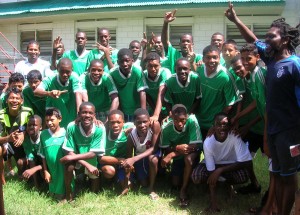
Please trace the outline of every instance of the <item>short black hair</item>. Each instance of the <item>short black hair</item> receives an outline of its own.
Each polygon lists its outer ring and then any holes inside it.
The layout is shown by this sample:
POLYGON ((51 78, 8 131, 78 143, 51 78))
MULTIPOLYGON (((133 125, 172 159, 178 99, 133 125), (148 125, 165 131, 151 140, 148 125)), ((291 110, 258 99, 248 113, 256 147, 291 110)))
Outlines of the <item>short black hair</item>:
POLYGON ((40 50, 40 45, 38 41, 34 40, 30 40, 27 45, 27 50, 28 50, 30 45, 35 44, 37 45, 39 50, 40 50))
POLYGON ((129 49, 130 47, 130 46, 132 43, 136 43, 141 44, 141 42, 137 40, 134 40, 130 42, 129 45, 129 49))
POLYGON ((217 113, 214 117, 214 125, 215 123, 218 119, 219 117, 224 116, 224 118, 227 117, 228 118, 228 122, 230 125, 230 118, 228 114, 224 112, 221 112, 217 113))
POLYGON ((190 61, 186 58, 182 57, 183 58, 178 58, 180 59, 176 60, 175 67, 176 68, 179 62, 184 61, 185 61, 189 62, 189 66, 190 65, 190 61))
POLYGON ((131 50, 127 48, 123 48, 121 49, 120 49, 117 55, 119 61, 122 57, 123 57, 127 55, 128 56, 131 58, 133 58, 133 55, 131 50))
POLYGON ((85 106, 92 106, 94 109, 95 111, 95 107, 93 103, 89 102, 82 102, 80 106, 79 107, 79 112, 81 112, 82 108, 85 106))
POLYGON ((182 35, 181 34, 180 41, 181 43, 182 38, 185 36, 190 36, 191 38, 192 43, 193 41, 193 36, 190 34, 186 33, 182 35))
POLYGON ((173 106, 172 109, 172 115, 177 116, 183 114, 187 115, 185 114, 187 114, 187 110, 186 107, 182 104, 177 104, 173 106))
POLYGON ((154 60, 158 60, 160 63, 160 56, 155 52, 151 52, 148 54, 147 55, 145 59, 145 62, 148 62, 154 60))
POLYGON ((224 34, 223 34, 219 32, 214 32, 216 33, 213 33, 211 37, 218 35, 222 36, 224 40, 224 34))
POLYGON ((58 62, 57 69, 58 67, 59 69, 62 64, 66 64, 67 63, 71 65, 73 69, 73 64, 71 60, 68 58, 62 58, 59 60, 59 64, 58 62))
POLYGON ((121 116, 124 121, 124 114, 121 110, 115 109, 113 110, 111 110, 108 115, 108 119, 109 118, 113 115, 116 114, 121 115, 121 116))
POLYGON ((22 82, 24 85, 25 81, 24 77, 21 73, 15 72, 17 73, 12 73, 10 77, 9 78, 9 84, 15 83, 18 82, 22 82))
POLYGON ((7 99, 10 95, 11 94, 16 94, 20 95, 20 96, 23 100, 23 96, 22 91, 15 87, 11 88, 9 88, 6 94, 7 95, 7 99))
POLYGON ((36 115, 31 115, 28 120, 29 121, 32 119, 37 119, 39 122, 41 126, 42 124, 42 120, 40 116, 35 114, 36 115))
POLYGON ((90 71, 91 66, 95 63, 100 63, 104 68, 104 64, 102 60, 98 59, 95 59, 91 61, 89 66, 88 71, 90 71))
POLYGON ((60 119, 62 118, 62 117, 61 113, 59 109, 54 107, 49 107, 51 108, 47 108, 45 114, 45 116, 55 116, 60 119))
POLYGON ((108 28, 102 27, 103 28, 98 28, 97 30, 97 34, 98 34, 103 31, 107 31, 109 34, 110 36, 110 32, 108 28))
POLYGON ((146 115, 149 119, 150 117, 149 113, 146 109, 140 108, 139 108, 135 110, 134 115, 134 120, 136 120, 136 118, 142 115, 146 115))
POLYGON ((203 50, 203 58, 205 56, 210 52, 216 51, 220 56, 220 51, 218 47, 214 45, 210 45, 206 46, 203 50))
POLYGON ((230 64, 233 64, 237 62, 237 61, 241 61, 241 59, 240 55, 237 55, 236 57, 235 55, 233 59, 231 59, 230 64))
POLYGON ((237 44, 235 40, 231 39, 226 40, 223 44, 223 47, 228 44, 230 44, 234 46, 235 50, 238 50, 237 44))
POLYGON ((254 44, 248 43, 244 45, 243 45, 240 50, 240 53, 247 52, 249 52, 255 55, 259 54, 258 53, 258 50, 256 46, 254 44))
POLYGON ((38 80, 42 81, 42 76, 39 70, 31 70, 27 75, 27 81, 34 79, 38 79, 38 80))

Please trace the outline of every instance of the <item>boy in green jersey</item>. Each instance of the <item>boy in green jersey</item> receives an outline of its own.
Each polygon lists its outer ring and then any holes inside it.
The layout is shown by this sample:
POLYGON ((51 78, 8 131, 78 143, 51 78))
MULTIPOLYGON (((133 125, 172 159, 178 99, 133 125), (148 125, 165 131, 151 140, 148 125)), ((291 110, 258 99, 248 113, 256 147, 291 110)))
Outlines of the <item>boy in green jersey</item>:
POLYGON ((149 106, 149 111, 152 116, 150 119, 151 121, 155 121, 159 120, 160 121, 168 115, 165 110, 162 114, 161 116, 161 111, 165 109, 162 104, 165 91, 166 88, 165 83, 170 77, 171 73, 168 69, 161 67, 160 61, 160 57, 157 53, 153 52, 152 52, 147 55, 147 56, 145 60, 146 64, 146 69, 144 72, 146 83, 148 85, 148 89, 146 89, 146 96, 147 102, 149 106))
MULTIPOLYGON (((222 48, 225 41, 224 35, 223 34, 219 32, 216 32, 212 34, 211 39, 211 43, 209 44, 217 46, 220 52, 222 52, 222 48)), ((225 65, 225 61, 221 53, 220 56, 220 63, 221 65, 225 65)))
POLYGON ((16 88, 22 91, 24 86, 25 81, 24 76, 20 73, 12 73, 9 78, 9 82, 8 83, 2 91, 0 98, 0 108, 2 108, 3 109, 8 107, 6 102, 7 98, 8 97, 7 92, 9 89, 16 88))
POLYGON ((99 172, 97 168, 97 158, 98 156, 102 157, 105 152, 106 133, 103 125, 97 127, 94 122, 95 114, 95 107, 92 103, 88 102, 83 102, 80 106, 78 116, 78 125, 72 122, 68 125, 67 130, 66 139, 63 148, 66 152, 66 155, 62 158, 60 160, 61 163, 65 164, 65 174, 66 196, 67 200, 73 200, 73 195, 71 191, 71 184, 73 177, 73 172, 75 168, 75 165, 80 165, 84 166, 85 170, 85 174, 87 174, 91 181, 91 190, 94 192, 98 192, 100 187, 99 172))
POLYGON ((236 74, 233 70, 231 66, 231 60, 236 56, 240 54, 238 49, 237 47, 237 43, 233 40, 231 39, 224 42, 222 48, 222 55, 225 61, 226 62, 222 65, 227 69, 226 71, 232 82, 233 86, 234 86, 237 98, 237 102, 240 102, 235 105, 235 109, 234 112, 239 112, 241 105, 240 101, 243 99, 242 94, 245 93, 245 85, 243 80, 238 76, 236 74))
POLYGON ((118 50, 110 46, 109 42, 111 38, 110 31, 106 28, 99 28, 97 32, 98 37, 98 41, 96 44, 97 48, 90 51, 87 58, 86 68, 85 70, 87 71, 90 65, 90 62, 95 59, 99 59, 103 61, 104 65, 104 72, 110 73, 109 72, 109 70, 113 68, 117 61, 117 56, 118 50))
POLYGON ((203 60, 204 64, 200 67, 198 67, 197 72, 200 78, 201 88, 202 92, 202 96, 199 110, 196 114, 198 120, 200 125, 201 125, 202 137, 205 138, 208 131, 213 124, 213 119, 214 115, 220 112, 228 113, 231 109, 236 100, 234 88, 231 81, 226 72, 225 68, 219 64, 220 58, 220 53, 218 47, 209 45, 203 49, 203 60))
POLYGON ((23 91, 24 101, 24 102, 23 106, 31 108, 36 115, 40 116, 43 121, 45 119, 46 103, 46 98, 44 97, 39 97, 34 95, 34 93, 35 89, 39 86, 42 81, 42 77, 41 73, 37 70, 31 70, 28 74, 27 76, 28 86, 25 87, 23 91))
POLYGON ((199 149, 202 148, 202 138, 200 128, 197 120, 194 115, 189 115, 185 106, 181 104, 175 104, 172 109, 172 120, 167 122, 162 125, 162 129, 160 139, 160 148, 165 149, 164 156, 161 162, 162 167, 166 167, 171 161, 173 159, 171 174, 172 174, 172 182, 173 186, 179 186, 182 179, 182 185, 180 191, 180 203, 179 205, 183 207, 188 206, 189 202, 187 193, 187 189, 192 171, 193 166, 197 163, 197 158, 199 158, 199 149))
POLYGON ((133 62, 133 54, 129 49, 123 48, 118 53, 118 61, 119 67, 115 67, 110 73, 111 76, 115 84, 118 91, 119 98, 120 104, 120 109, 124 114, 125 122, 133 121, 133 114, 136 109, 140 107, 146 109, 146 95, 145 91, 148 87, 146 83, 142 72, 136 67, 132 66, 133 62))
POLYGON ((191 71, 190 63, 186 58, 181 58, 177 60, 175 67, 177 74, 173 74, 166 82, 166 91, 164 99, 169 114, 174 104, 183 104, 187 109, 189 113, 194 113, 198 108, 200 103, 201 93, 200 81, 199 76, 195 73, 191 71))
POLYGON ((133 65, 141 70, 142 70, 141 63, 141 59, 140 61, 139 57, 141 50, 141 44, 138 40, 135 40, 131 41, 129 45, 129 49, 132 51, 133 55, 133 65))
POLYGON ((72 61, 73 65, 73 71, 79 76, 85 72, 86 70, 87 59, 89 52, 90 51, 86 50, 87 37, 85 32, 78 31, 80 32, 77 32, 75 37, 76 37, 75 41, 76 45, 76 49, 65 52, 64 53, 62 56, 62 58, 68 58, 72 61))
MULTIPOLYGON (((131 131, 128 137, 127 146, 127 158, 122 164, 123 167, 128 168, 134 166, 134 173, 136 177, 139 181, 142 186, 147 186, 149 183, 149 194, 151 199, 154 200, 158 199, 159 197, 154 191, 154 185, 157 173, 158 167, 158 160, 161 153, 158 149, 158 142, 161 129, 160 128, 160 124, 157 120, 151 124, 149 114, 147 110, 140 108, 135 111, 134 116, 134 123, 136 127, 131 131)), ((123 190, 122 194, 128 193, 129 186, 128 186, 123 190)), ((130 175, 130 171, 127 175, 127 181, 129 181, 130 175)))
POLYGON ((118 92, 116 88, 113 80, 110 75, 104 72, 103 66, 104 66, 102 61, 97 59, 92 61, 90 65, 88 73, 85 73, 80 76, 80 80, 82 88, 82 93, 83 103, 88 101, 94 104, 96 109, 96 119, 103 121, 101 122, 106 122, 109 111, 113 110, 118 108, 119 104, 118 92))
POLYGON ((34 115, 29 118, 27 126, 26 133, 23 143, 24 150, 26 155, 26 159, 28 160, 29 168, 30 169, 25 170, 22 175, 25 180, 28 180, 31 176, 33 179, 34 185, 37 189, 39 187, 38 178, 38 174, 35 173, 39 172, 42 168, 42 161, 40 157, 39 155, 38 157, 38 152, 40 145, 40 135, 42 128, 42 120, 39 115, 34 115))
POLYGON ((126 158, 127 148, 127 136, 130 132, 134 126, 134 124, 130 122, 124 123, 124 115, 122 111, 118 110, 111 110, 108 116, 107 133, 105 151, 105 156, 102 157, 100 161, 101 170, 104 177, 108 179, 112 178, 116 176, 116 180, 121 184, 122 190, 125 190, 128 184, 125 184, 126 180, 125 175, 125 169, 121 165, 126 158))
POLYGON ((169 31, 168 33, 169 26, 168 28, 169 23, 175 20, 176 19, 175 15, 176 11, 175 9, 174 11, 165 13, 163 26, 161 35, 161 39, 168 59, 170 61, 170 65, 172 74, 176 73, 175 72, 175 63, 176 63, 178 59, 183 57, 187 59, 190 62, 192 71, 196 71, 197 66, 196 65, 201 59, 202 61, 202 56, 194 52, 193 49, 194 44, 192 35, 188 34, 183 34, 180 38, 179 46, 180 46, 181 51, 176 50, 176 48, 172 47, 172 46, 169 40, 169 31))
POLYGON ((56 108, 50 108, 46 110, 45 117, 46 124, 48 128, 42 131, 40 137, 40 143, 39 154, 42 158, 44 178, 49 185, 49 190, 51 194, 53 194, 56 199, 61 200, 65 197, 66 189, 65 191, 64 176, 64 165, 59 162, 59 159, 63 157, 63 151, 62 146, 64 142, 65 138, 66 132, 64 128, 60 127, 60 123, 62 119, 60 111, 56 108))
MULTIPOLYGON (((4 154, 4 160, 11 159, 9 158, 14 157, 17 165, 18 171, 18 176, 20 177, 25 169, 27 164, 26 156, 22 144, 24 140, 24 136, 29 117, 33 114, 32 109, 22 106, 23 100, 22 91, 16 88, 11 88, 7 93, 7 98, 6 102, 8 107, 0 111, 0 122, 2 130, 1 129, 0 145, 6 144, 5 145, 6 150, 4 154)), ((2 179, 5 184, 4 177, 2 179)))
POLYGON ((59 62, 58 67, 58 74, 52 77, 48 77, 44 79, 40 85, 35 89, 34 94, 41 97, 46 97, 46 108, 53 107, 58 108, 61 112, 63 117, 61 123, 62 127, 66 128, 68 124, 76 118, 76 114, 82 101, 81 88, 79 83, 79 79, 76 73, 72 72, 72 63, 70 59, 66 58, 62 58, 59 62))

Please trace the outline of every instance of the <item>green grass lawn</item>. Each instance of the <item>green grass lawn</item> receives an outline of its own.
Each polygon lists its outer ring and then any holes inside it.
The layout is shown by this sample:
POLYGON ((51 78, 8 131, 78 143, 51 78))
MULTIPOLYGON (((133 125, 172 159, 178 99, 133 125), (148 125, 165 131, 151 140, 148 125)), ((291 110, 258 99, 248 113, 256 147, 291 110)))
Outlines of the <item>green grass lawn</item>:
MULTIPOLYGON (((181 209, 178 205, 178 191, 170 191, 170 181, 166 178, 158 178, 156 187, 160 198, 155 201, 150 200, 146 189, 140 188, 134 188, 126 197, 116 197, 120 191, 119 185, 115 184, 104 183, 102 191, 98 194, 91 193, 84 187, 74 202, 67 204, 59 204, 50 197, 48 195, 46 191, 38 191, 32 188, 25 182, 21 182, 15 177, 7 179, 7 183, 4 187, 4 192, 5 210, 8 215, 26 215, 33 214, 37 215, 41 214, 45 215, 59 214, 66 215, 70 214, 74 215, 81 214, 87 215, 92 214, 157 214, 205 214, 204 210, 208 206, 209 198, 208 190, 203 186, 190 185, 189 193, 191 201, 190 206, 186 209, 181 209)), ((259 154, 254 160, 255 169, 258 179, 262 186, 262 193, 254 195, 236 195, 233 199, 229 199, 225 189, 221 186, 218 190, 219 198, 219 202, 222 212, 217 214, 224 215, 242 215, 247 214, 248 209, 252 206, 258 206, 263 192, 267 189, 269 177, 267 169, 267 159, 259 154)))

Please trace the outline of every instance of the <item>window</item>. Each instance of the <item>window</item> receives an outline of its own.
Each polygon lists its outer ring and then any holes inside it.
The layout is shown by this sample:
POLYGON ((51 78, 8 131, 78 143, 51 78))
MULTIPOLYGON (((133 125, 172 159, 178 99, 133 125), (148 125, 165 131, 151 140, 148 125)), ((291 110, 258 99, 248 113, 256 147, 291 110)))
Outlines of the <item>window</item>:
MULTIPOLYGON (((227 26, 227 30, 226 39, 232 39, 236 41, 239 48, 245 44, 246 42, 242 37, 240 33, 240 32, 236 26, 237 25, 228 24, 227 26)), ((247 25, 248 28, 252 30, 259 40, 264 40, 266 32, 268 31, 270 25, 268 23, 267 25, 261 24, 253 24, 251 25, 247 25)))
POLYGON ((31 40, 35 40, 39 42, 40 44, 41 57, 42 56, 51 56, 52 50, 52 30, 34 30, 32 31, 22 31, 20 35, 20 43, 21 53, 26 56, 27 46, 29 41, 31 40))
MULTIPOLYGON (((169 28, 169 34, 170 38, 169 39, 173 47, 177 48, 175 49, 180 49, 179 45, 180 37, 184 34, 192 34, 192 25, 178 26, 172 26, 172 24, 169 28)), ((162 27, 163 26, 146 26, 146 34, 148 39, 151 38, 152 31, 155 35, 161 35, 162 27)))
MULTIPOLYGON (((93 46, 96 44, 97 38, 97 32, 98 28, 78 28, 78 31, 76 32, 80 31, 85 32, 87 36, 87 40, 86 49, 89 50, 96 48, 93 46)), ((115 49, 116 45, 116 28, 108 28, 110 32, 111 37, 110 42, 110 46, 114 47, 115 49)))

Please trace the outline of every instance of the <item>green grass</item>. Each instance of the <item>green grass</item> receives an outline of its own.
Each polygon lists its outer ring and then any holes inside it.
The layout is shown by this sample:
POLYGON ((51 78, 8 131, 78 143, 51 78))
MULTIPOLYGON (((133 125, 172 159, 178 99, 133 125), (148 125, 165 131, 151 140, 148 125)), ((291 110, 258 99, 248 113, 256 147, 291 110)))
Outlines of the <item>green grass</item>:
MULTIPOLYGON (((204 210, 208 206, 209 200, 209 194, 205 186, 190 186, 189 193, 191 201, 190 206, 186 209, 181 209, 178 205, 178 192, 170 191, 170 181, 166 178, 158 178, 156 186, 160 198, 155 201, 150 200, 145 189, 141 188, 134 188, 127 196, 120 198, 116 196, 121 192, 119 186, 115 184, 104 183, 102 191, 98 194, 92 193, 83 188, 76 199, 76 201, 69 204, 59 204, 47 195, 47 191, 39 191, 31 188, 27 183, 18 181, 15 177, 7 179, 7 183, 4 187, 4 192, 5 210, 8 215, 28 215, 32 214, 37 215, 41 214, 45 215, 70 215, 82 214, 86 215, 93 214, 137 214, 141 215, 146 214, 205 214, 204 210)), ((218 190, 218 201, 222 211, 219 215, 240 215, 247 214, 248 209, 253 206, 258 206, 263 192, 267 189, 269 177, 267 169, 267 159, 259 154, 254 160, 255 171, 258 179, 262 186, 262 193, 257 195, 237 195, 230 200, 224 188, 220 187, 218 190)))

